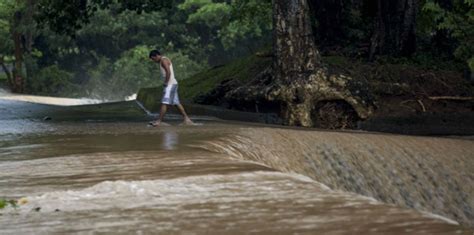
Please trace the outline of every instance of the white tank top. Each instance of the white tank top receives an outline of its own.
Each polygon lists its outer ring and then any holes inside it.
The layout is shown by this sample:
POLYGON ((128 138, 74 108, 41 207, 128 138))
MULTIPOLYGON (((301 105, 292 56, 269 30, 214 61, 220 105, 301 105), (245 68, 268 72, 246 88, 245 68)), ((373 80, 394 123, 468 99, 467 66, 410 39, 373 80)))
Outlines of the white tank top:
MULTIPOLYGON (((163 56, 162 59, 166 59, 170 61, 170 78, 167 85, 179 84, 175 78, 174 72, 173 65, 170 60, 166 57, 163 56)), ((160 72, 163 80, 167 79, 166 78, 166 71, 160 61, 160 72)))

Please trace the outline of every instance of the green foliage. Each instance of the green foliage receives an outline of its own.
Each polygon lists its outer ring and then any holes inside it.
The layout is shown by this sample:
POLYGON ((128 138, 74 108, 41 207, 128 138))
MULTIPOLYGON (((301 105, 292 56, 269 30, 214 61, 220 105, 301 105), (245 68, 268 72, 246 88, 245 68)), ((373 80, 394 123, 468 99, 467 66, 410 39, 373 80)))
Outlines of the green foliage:
POLYGON ((121 57, 113 64, 113 72, 111 80, 112 91, 116 94, 122 94, 124 97, 136 93, 140 87, 148 86, 159 83, 159 74, 156 69, 156 65, 149 60, 148 55, 149 51, 153 48, 146 46, 138 46, 123 53, 121 57))
POLYGON ((61 33, 72 34, 81 27, 83 23, 89 22, 89 18, 92 14, 97 9, 87 4, 88 1, 77 0, 67 1, 41 0, 38 4, 38 11, 41 13, 37 15, 37 20, 43 25, 48 24, 51 29, 56 32, 61 33))
POLYGON ((47 26, 55 32, 62 34, 75 35, 76 31, 80 29, 85 25, 91 22, 91 16, 100 9, 106 9, 111 6, 119 4, 118 10, 121 11, 131 10, 139 13, 155 11, 164 8, 172 6, 173 0, 123 0, 119 1, 115 0, 91 0, 89 1, 79 0, 61 1, 49 0, 40 0, 37 4, 38 13, 36 17, 38 22, 43 26, 47 26))
POLYGON ((176 78, 179 81, 187 79, 197 73, 207 68, 207 63, 204 62, 206 61, 197 61, 191 60, 189 56, 179 51, 175 52, 172 52, 168 54, 165 55, 172 60, 174 70, 176 78))
POLYGON ((175 65, 175 71, 178 79, 183 79, 207 66, 207 56, 205 52, 206 47, 199 42, 199 37, 192 33, 188 33, 188 29, 185 24, 186 18, 182 17, 180 12, 164 10, 139 13, 125 9, 121 4, 115 3, 109 5, 104 9, 97 9, 94 15, 89 17, 90 23, 77 30, 74 38, 58 35, 45 29, 40 41, 45 44, 36 44, 42 48, 43 56, 39 62, 42 66, 54 63, 59 64, 61 68, 65 69, 74 73, 74 82, 87 85, 83 95, 88 95, 96 98, 117 99, 125 97, 135 93, 142 86, 156 85, 160 80, 157 76, 157 67, 148 60, 148 52, 153 48, 157 48, 164 52, 169 51, 168 57, 172 58, 175 65))
POLYGON ((3 209, 9 206, 15 208, 19 207, 18 206, 17 201, 15 200, 9 200, 0 198, 0 209, 3 209))
POLYGON ((472 72, 473 70, 474 72, 474 57, 470 57, 472 58, 468 59, 467 64, 468 62, 468 65, 472 72))
POLYGON ((205 6, 213 3, 213 1, 211 0, 186 0, 177 7, 182 10, 187 10, 198 9, 205 6))
POLYGON ((132 48, 137 45, 165 45, 172 41, 180 41, 180 38, 184 33, 182 29, 170 28, 165 14, 161 12, 155 12, 138 14, 132 11, 125 11, 117 13, 119 5, 113 5, 110 9, 97 11, 95 15, 91 18, 91 22, 76 32, 76 38, 74 41, 79 49, 83 51, 88 51, 92 50, 97 53, 105 56, 111 58, 120 56, 123 52, 132 48))
MULTIPOLYGON (((156 85, 161 79, 151 79, 150 65, 147 56, 142 57, 139 47, 144 47, 142 55, 148 54, 148 49, 157 48, 173 60, 177 79, 182 80, 205 68, 210 64, 222 64, 237 56, 244 56, 256 48, 261 47, 263 41, 269 40, 271 24, 271 8, 270 1, 243 0, 229 1, 196 0, 184 1, 163 0, 159 1, 143 0, 136 1, 96 0, 85 1, 79 0, 67 1, 35 0, 35 18, 41 27, 41 31, 35 31, 32 60, 28 60, 24 67, 35 68, 27 74, 36 74, 35 78, 28 79, 27 92, 42 94, 58 95, 59 90, 68 90, 67 95, 78 95, 82 92, 78 85, 87 85, 86 92, 82 90, 83 95, 92 94, 97 97, 114 98, 127 96, 136 92, 140 86, 156 85), (38 71, 55 65, 70 74, 66 81, 54 78, 54 88, 47 89, 51 81, 38 71), (260 17, 264 12, 266 21, 259 23, 260 17)), ((7 59, 13 52, 10 23, 14 11, 25 7, 15 0, 0 0, 0 44, 5 43, 5 46, 0 45, 0 53, 7 52, 7 59), (5 3, 11 4, 13 10, 6 11, 5 3)), ((33 28, 38 25, 31 23, 33 28)))
POLYGON ((187 10, 196 6, 200 7, 193 13, 189 14, 188 18, 187 23, 203 23, 209 27, 213 27, 220 26, 223 22, 227 22, 230 15, 231 10, 230 6, 226 3, 213 3, 210 1, 197 1, 201 4, 194 4, 197 0, 188 0, 178 7, 183 10, 187 10))
POLYGON ((238 43, 250 39, 261 39, 265 35, 269 35, 272 27, 272 10, 271 1, 251 0, 237 0, 229 2, 216 2, 209 0, 187 0, 178 6, 179 9, 189 12, 187 22, 196 25, 206 25, 208 31, 215 36, 226 49, 236 47, 238 43))
POLYGON ((0 3, 0 56, 11 55, 13 52, 13 41, 11 40, 11 36, 10 32, 11 30, 11 20, 13 16, 13 13, 15 9, 14 1, 10 0, 1 0, 0 3))
MULTIPOLYGON (((154 47, 143 46, 137 46, 123 53, 117 61, 113 62, 109 59, 102 57, 98 66, 89 73, 90 79, 87 85, 87 89, 88 95, 97 98, 112 100, 118 99, 122 99, 135 93, 142 87, 156 86, 162 83, 162 79, 160 77, 159 66, 148 58, 149 51, 154 47)), ((176 78, 180 81, 200 71, 205 68, 203 64, 196 63, 187 56, 179 52, 176 52, 165 55, 172 60, 176 78)))
POLYGON ((173 5, 175 1, 173 0, 122 0, 118 1, 114 0, 93 0, 93 2, 94 2, 103 8, 112 3, 116 3, 119 2, 121 6, 121 10, 128 10, 135 11, 139 13, 146 12, 148 13, 152 11, 156 11, 165 8, 171 8, 173 5))
POLYGON ((446 9, 442 7, 434 0, 428 0, 423 7, 424 13, 431 17, 433 23, 433 27, 439 30, 446 30, 453 37, 458 40, 459 44, 454 53, 456 57, 464 61, 466 61, 472 71, 474 71, 474 0, 454 0, 452 9, 446 9))
POLYGON ((33 79, 30 79, 27 85, 27 88, 31 93, 41 95, 58 95, 67 94, 72 87, 71 78, 72 80, 72 74, 66 71, 62 70, 56 65, 52 65, 44 68, 40 70, 38 74, 33 76, 33 79))
POLYGON ((152 69, 149 65, 148 61, 145 61, 145 55, 141 59, 139 55, 144 50, 141 48, 136 48, 129 51, 125 52, 123 57, 121 57, 115 62, 105 57, 100 57, 98 65, 94 68, 89 69, 87 75, 89 79, 85 86, 85 96, 86 96, 98 99, 113 100, 120 100, 133 94, 135 89, 139 86, 149 84, 152 69))
POLYGON ((21 4, 14 0, 0 0, 0 60, 2 59, 6 62, 13 62, 14 44, 13 45, 12 33, 13 29, 20 30, 24 29, 24 27, 21 28, 13 26, 13 18, 16 11, 20 12, 25 7, 21 4))
POLYGON ((248 38, 258 39, 261 38, 265 38, 265 35, 271 35, 272 25, 272 8, 271 1, 253 0, 249 0, 247 1, 233 1, 232 6, 232 17, 230 22, 219 32, 219 36, 223 44, 226 48, 234 47, 239 42, 248 38))

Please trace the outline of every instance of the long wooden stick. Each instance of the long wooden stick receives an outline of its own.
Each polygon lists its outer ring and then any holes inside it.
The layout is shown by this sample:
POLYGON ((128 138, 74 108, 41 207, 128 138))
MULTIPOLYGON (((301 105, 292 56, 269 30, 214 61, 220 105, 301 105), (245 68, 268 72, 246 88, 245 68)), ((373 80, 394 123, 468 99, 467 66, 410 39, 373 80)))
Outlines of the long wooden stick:
POLYGON ((474 100, 474 97, 467 97, 451 96, 429 96, 428 98, 431 100, 459 100, 463 101, 474 100))
POLYGON ((423 112, 426 112, 427 111, 422 101, 421 100, 417 100, 418 103, 421 107, 423 112))

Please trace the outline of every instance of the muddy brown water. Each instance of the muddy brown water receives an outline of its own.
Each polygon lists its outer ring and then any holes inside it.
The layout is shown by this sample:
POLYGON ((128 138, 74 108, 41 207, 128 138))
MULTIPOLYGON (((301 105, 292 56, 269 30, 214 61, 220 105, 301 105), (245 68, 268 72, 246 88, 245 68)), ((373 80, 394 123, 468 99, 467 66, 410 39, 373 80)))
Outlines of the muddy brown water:
MULTIPOLYGON (((0 211, 0 234, 103 233, 221 234, 401 234, 474 234, 468 221, 472 218, 473 140, 398 136, 377 134, 328 132, 284 129, 225 122, 202 117, 193 117, 201 126, 179 126, 179 120, 172 118, 170 127, 150 128, 139 112, 126 110, 127 115, 120 111, 120 104, 99 115, 94 114, 97 106, 81 108, 61 108, 0 99, 0 198, 17 199, 22 198, 27 203, 16 208, 8 207, 0 211), (107 115, 120 116, 119 120, 106 119, 107 115), (43 121, 44 114, 52 117, 52 121, 43 121)), ((124 109, 132 107, 128 103, 124 109)))

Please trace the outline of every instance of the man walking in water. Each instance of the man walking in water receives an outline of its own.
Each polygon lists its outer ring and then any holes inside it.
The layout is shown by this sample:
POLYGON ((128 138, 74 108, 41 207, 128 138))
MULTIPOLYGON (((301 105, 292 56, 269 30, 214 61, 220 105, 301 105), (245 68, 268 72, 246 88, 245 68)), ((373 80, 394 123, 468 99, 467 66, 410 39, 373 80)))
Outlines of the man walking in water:
POLYGON ((184 107, 180 104, 178 94, 178 83, 175 77, 172 62, 166 57, 162 56, 158 50, 152 50, 149 54, 149 58, 160 65, 160 71, 161 75, 164 80, 163 87, 164 85, 163 97, 161 101, 162 104, 160 112, 159 117, 156 121, 149 123, 153 126, 157 126, 161 125, 164 117, 167 110, 168 105, 175 105, 184 117, 184 124, 189 125, 194 124, 185 112, 184 107))

